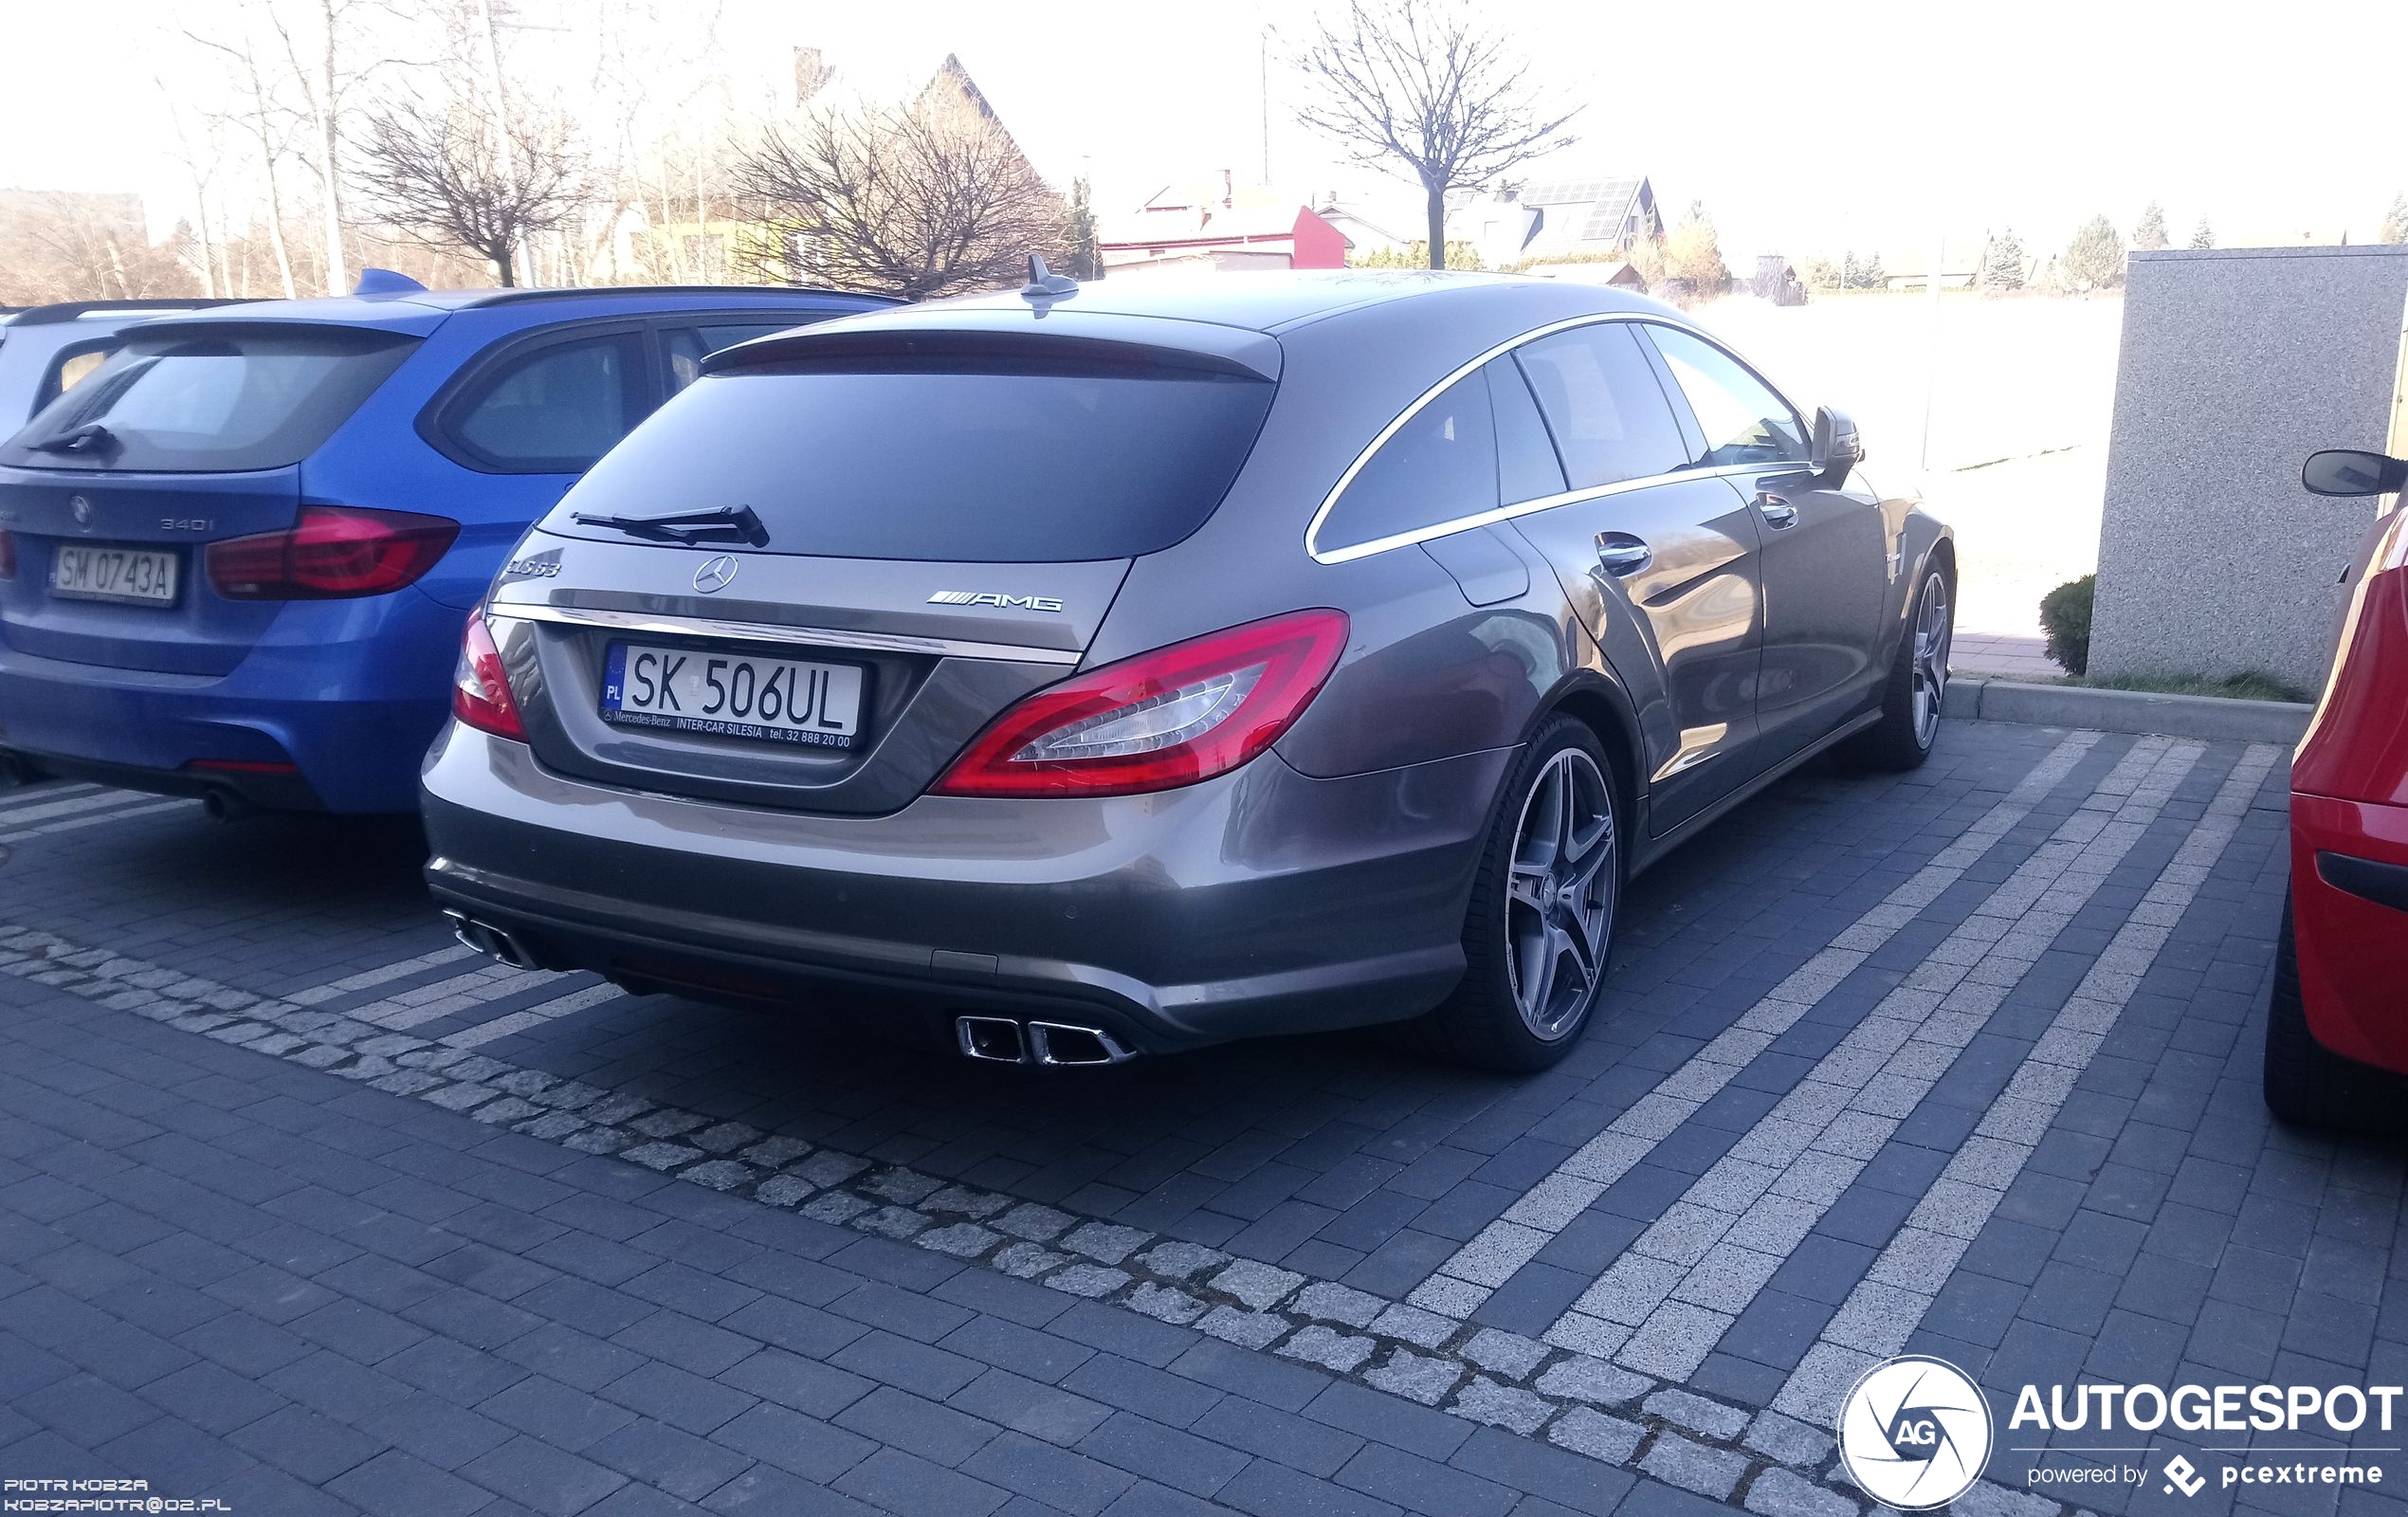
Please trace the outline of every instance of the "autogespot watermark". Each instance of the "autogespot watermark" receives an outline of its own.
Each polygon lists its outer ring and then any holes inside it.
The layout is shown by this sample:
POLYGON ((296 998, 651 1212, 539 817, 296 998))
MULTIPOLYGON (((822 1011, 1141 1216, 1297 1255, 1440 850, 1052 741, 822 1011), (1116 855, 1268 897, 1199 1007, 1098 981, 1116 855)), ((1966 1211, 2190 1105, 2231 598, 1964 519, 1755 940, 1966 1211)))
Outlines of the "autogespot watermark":
POLYGON ((58 1478, 0 1476, 0 1513, 83 1514, 90 1513, 150 1514, 225 1514, 234 1508, 214 1497, 170 1496, 154 1492, 145 1479, 111 1477, 58 1478))
POLYGON ((1963 1493, 1983 1473, 1995 1436, 1989 1405, 1980 1388, 1952 1363, 1925 1356, 1904 1356, 1878 1363, 1858 1380, 1843 1402, 1837 1427, 1837 1444, 1848 1473, 1861 1489, 1883 1504, 1903 1510, 1921 1510, 1944 1505, 1963 1493))
POLYGON ((2092 1383, 2052 1387, 2022 1386, 2009 1420, 2009 1437, 2032 1429, 2047 1435, 2082 1435, 2086 1440, 2011 1444, 2010 1452, 2029 1455, 2024 1481, 2034 1490, 2098 1483, 2138 1486, 2156 1480, 2162 1494, 2194 1497, 2213 1484, 2218 1487, 2381 1485, 2385 1467, 2366 1456, 2399 1453, 2389 1443, 2285 1442, 2284 1438, 2335 1439, 2391 1433, 2403 1391, 2401 1386, 2176 1385, 2092 1383), (2187 1442, 2194 1452, 2216 1456, 2204 1471, 2183 1453, 2162 1450, 2151 1442, 2089 1441, 2170 1431, 2204 1436, 2187 1442), (2043 1462, 2051 1455, 2079 1458, 2071 1464, 2043 1462))
MULTIPOLYGON (((2008 1422, 2008 1436, 2037 1429, 2049 1440, 2009 1445, 2029 1490, 2041 1490, 2087 1486, 2159 1484, 2163 1494, 2195 1497, 2210 1487, 2381 1485, 2385 1467, 2368 1455, 2399 1453, 2397 1444, 2337 1441, 2392 1433, 2404 1391, 2401 1386, 2155 1385, 2093 1383, 2052 1387, 2022 1386, 2008 1422), (2146 1436, 2168 1430, 2205 1436, 2183 1440, 2188 1453, 2216 1456, 2204 1471, 2182 1451, 2162 1449, 2146 1436), (2061 1441, 2059 1435, 2083 1435, 2083 1441, 2061 1441)), ((1887 1506, 1910 1512, 1942 1506, 1961 1496, 1981 1477, 1994 1451, 1995 1429, 1986 1394, 1956 1365, 1928 1356, 1909 1355, 1884 1361, 1864 1373, 1842 1402, 1835 1433, 1845 1472, 1862 1490, 1887 1506)))

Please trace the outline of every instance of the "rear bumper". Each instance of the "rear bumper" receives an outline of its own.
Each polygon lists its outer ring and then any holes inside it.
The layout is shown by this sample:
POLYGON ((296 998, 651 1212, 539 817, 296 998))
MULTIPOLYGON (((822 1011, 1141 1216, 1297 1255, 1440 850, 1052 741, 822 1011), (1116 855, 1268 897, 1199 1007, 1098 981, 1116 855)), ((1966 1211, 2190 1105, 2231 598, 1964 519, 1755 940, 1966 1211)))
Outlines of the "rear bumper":
POLYGON ((402 813, 416 808, 416 767, 447 712, 448 684, 462 613, 411 590, 366 600, 294 603, 283 608, 273 630, 232 672, 219 676, 133 669, 47 658, 0 645, 0 745, 48 771, 169 794, 232 792, 265 807, 402 813), (192 770, 194 760, 295 765, 291 775, 192 770))
POLYGON ((1012 1012, 1100 1026, 1130 1048, 1156 1052, 1241 1037, 1403 1020, 1433 1007, 1461 977, 1463 908, 1508 750, 1331 781, 1305 777, 1270 756, 1213 781, 1161 795, 1089 800, 921 798, 887 817, 811 815, 658 796, 577 781, 542 770, 525 746, 452 726, 436 744, 424 774, 429 886, 440 903, 510 933, 544 962, 723 999, 784 1000, 829 986, 902 992, 950 1008, 1012 1012))
POLYGON ((2345 1058, 2408 1074, 2408 979, 2401 977, 2401 950, 2408 945, 2408 807, 2365 804, 2294 794, 2291 812, 2293 910, 2302 998, 2310 1031, 2319 1044, 2345 1058))

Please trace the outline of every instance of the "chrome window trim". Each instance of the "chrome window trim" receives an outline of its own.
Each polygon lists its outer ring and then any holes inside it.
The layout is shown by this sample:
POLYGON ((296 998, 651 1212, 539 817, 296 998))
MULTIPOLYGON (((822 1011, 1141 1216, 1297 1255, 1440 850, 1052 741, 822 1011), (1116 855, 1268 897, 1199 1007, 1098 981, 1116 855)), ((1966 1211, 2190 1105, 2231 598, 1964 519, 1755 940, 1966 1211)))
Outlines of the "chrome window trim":
MULTIPOLYGON (((1323 501, 1305 529, 1304 543, 1308 556, 1319 564, 1334 565, 1554 508, 1687 479, 1782 472, 1790 466, 1782 463, 1724 466, 1708 468, 1689 468, 1568 491, 1510 504, 1340 548, 1323 549, 1318 544, 1319 532, 1344 491, 1390 438, 1447 389, 1499 356, 1560 332, 1612 322, 1653 324, 1682 331, 1727 354, 1730 350, 1706 332, 1690 324, 1648 312, 1614 312, 1572 318, 1531 330, 1488 349, 1434 383, 1385 427, 1353 461, 1323 501)), ((1796 404, 1735 354, 1729 355, 1796 413, 1796 404)), ((1803 470, 1807 461, 1799 460, 1793 471, 1803 470)))
POLYGON ((727 640, 794 644, 865 651, 891 651, 994 661, 1074 666, 1084 657, 1081 651, 840 629, 803 627, 546 604, 491 601, 485 608, 487 615, 578 627, 727 640))

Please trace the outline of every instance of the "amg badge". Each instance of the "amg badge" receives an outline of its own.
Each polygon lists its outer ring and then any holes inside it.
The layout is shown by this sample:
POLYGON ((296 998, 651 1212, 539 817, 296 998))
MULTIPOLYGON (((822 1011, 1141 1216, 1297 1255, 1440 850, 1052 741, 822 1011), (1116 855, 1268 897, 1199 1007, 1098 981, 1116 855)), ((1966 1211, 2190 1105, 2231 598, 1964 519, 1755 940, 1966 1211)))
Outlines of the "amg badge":
POLYGON ((956 591, 939 591, 927 597, 931 604, 968 606, 992 606, 1003 609, 1016 609, 1038 612, 1060 612, 1064 611, 1064 603, 1059 597, 1010 595, 995 593, 977 593, 956 591))

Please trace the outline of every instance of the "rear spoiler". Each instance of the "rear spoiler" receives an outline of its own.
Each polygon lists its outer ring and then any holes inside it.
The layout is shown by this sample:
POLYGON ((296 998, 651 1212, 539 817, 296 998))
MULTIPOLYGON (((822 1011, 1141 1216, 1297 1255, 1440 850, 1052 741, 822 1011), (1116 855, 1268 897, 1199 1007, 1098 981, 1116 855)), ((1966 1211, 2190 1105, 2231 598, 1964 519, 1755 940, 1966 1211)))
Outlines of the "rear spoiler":
POLYGON ((0 323, 27 326, 70 322, 86 314, 158 312, 162 314, 233 304, 254 302, 228 299, 165 298, 149 300, 117 300, 60 302, 27 308, 5 317, 0 323))
POLYGON ((759 338, 710 355, 701 364, 704 375, 762 368, 939 365, 953 360, 984 363, 1034 362, 1130 370, 1173 370, 1276 381, 1283 366, 1278 340, 1261 332, 1212 323, 1109 313, 1075 313, 1057 308, 1039 316, 1025 310, 919 308, 851 318, 759 338))

